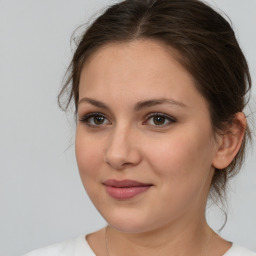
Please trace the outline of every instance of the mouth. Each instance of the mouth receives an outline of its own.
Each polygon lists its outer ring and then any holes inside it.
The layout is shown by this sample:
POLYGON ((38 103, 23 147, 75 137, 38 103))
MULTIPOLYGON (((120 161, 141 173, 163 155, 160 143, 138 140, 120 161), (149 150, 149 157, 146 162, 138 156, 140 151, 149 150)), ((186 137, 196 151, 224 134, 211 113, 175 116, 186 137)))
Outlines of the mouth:
POLYGON ((153 184, 146 183, 142 183, 137 181, 131 180, 119 180, 109 179, 111 180, 107 180, 102 184, 106 187, 106 191, 112 198, 120 200, 124 200, 132 198, 144 192, 145 192, 153 186, 153 184))

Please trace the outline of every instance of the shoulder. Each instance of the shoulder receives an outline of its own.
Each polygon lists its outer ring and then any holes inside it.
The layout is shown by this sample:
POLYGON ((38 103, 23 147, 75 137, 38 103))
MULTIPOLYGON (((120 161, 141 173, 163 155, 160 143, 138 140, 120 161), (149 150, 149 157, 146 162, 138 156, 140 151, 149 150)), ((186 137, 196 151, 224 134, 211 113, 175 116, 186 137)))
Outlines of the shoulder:
POLYGON ((22 256, 95 256, 85 239, 85 236, 79 236, 79 237, 61 242, 60 243, 56 243, 52 245, 32 251, 22 256))
POLYGON ((248 249, 238 245, 237 244, 233 244, 232 247, 222 256, 256 256, 256 253, 253 252, 248 249))

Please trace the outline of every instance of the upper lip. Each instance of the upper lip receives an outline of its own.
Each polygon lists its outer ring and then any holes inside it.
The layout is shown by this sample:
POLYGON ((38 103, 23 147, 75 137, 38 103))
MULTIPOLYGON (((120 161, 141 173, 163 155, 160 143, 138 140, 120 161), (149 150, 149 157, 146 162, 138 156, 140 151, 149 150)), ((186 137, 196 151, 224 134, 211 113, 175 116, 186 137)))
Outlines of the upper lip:
POLYGON ((144 183, 132 180, 127 179, 123 180, 120 180, 111 179, 104 181, 103 184, 109 186, 121 188, 130 187, 137 187, 148 186, 152 186, 152 184, 148 183, 144 183))

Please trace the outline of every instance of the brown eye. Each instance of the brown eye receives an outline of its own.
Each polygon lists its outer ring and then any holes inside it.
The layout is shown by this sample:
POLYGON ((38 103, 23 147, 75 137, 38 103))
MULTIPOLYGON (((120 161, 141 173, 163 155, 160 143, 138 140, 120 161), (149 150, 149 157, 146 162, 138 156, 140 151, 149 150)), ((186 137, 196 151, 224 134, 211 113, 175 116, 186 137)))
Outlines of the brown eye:
POLYGON ((155 125, 163 125, 165 122, 166 118, 162 116, 155 116, 154 118, 153 116, 153 121, 155 125))
POLYGON ((162 113, 153 113, 149 115, 146 120, 143 124, 149 124, 151 126, 155 126, 164 127, 176 122, 176 119, 172 117, 162 113))
POLYGON ((96 125, 99 125, 104 123, 105 119, 105 117, 101 116, 96 116, 92 118, 94 119, 93 120, 96 125))
POLYGON ((86 115, 79 119, 80 122, 84 123, 88 126, 93 127, 99 127, 107 125, 112 123, 105 117, 105 116, 99 113, 90 113, 86 115))

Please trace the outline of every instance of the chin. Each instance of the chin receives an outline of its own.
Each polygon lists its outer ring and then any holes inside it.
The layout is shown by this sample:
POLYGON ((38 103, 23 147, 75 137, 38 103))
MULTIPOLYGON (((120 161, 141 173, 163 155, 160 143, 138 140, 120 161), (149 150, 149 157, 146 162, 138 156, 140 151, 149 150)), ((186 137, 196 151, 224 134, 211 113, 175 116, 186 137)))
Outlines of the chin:
POLYGON ((118 211, 114 213, 113 212, 108 214, 102 214, 108 224, 113 228, 119 231, 119 232, 128 233, 142 233, 149 232, 160 227, 162 223, 154 223, 152 219, 152 216, 147 216, 130 209, 130 210, 123 211, 118 211))

